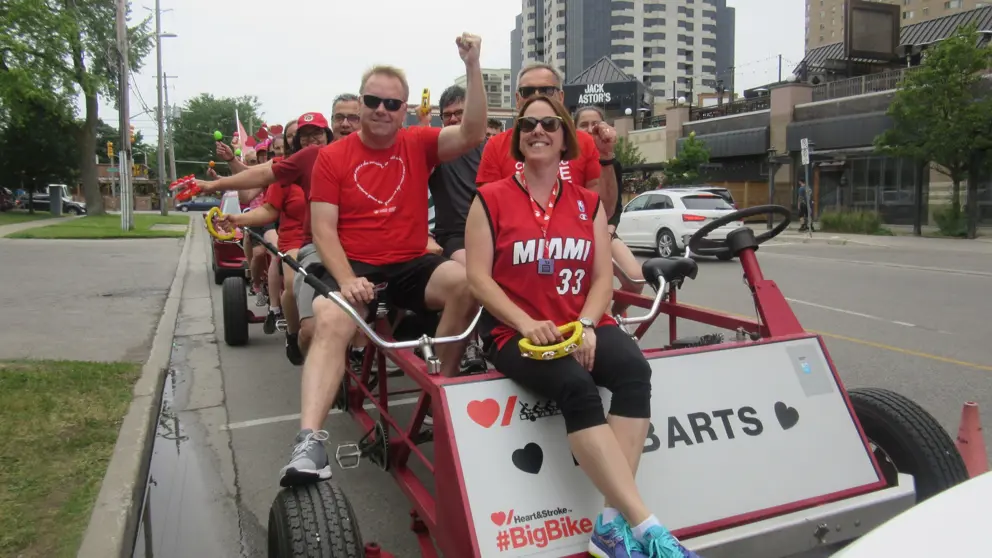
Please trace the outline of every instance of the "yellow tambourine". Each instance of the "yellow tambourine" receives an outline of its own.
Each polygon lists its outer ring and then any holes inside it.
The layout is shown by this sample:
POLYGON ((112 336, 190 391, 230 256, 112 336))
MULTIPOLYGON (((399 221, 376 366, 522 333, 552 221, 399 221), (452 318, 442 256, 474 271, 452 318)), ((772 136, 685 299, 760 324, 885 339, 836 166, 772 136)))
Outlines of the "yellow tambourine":
POLYGON ((577 321, 560 326, 558 329, 563 335, 570 331, 572 335, 563 341, 557 344, 548 346, 535 346, 529 339, 524 338, 519 341, 518 346, 523 357, 538 360, 551 360, 560 358, 571 354, 581 346, 582 340, 583 327, 581 323, 577 321))
POLYGON ((225 241, 232 240, 236 237, 237 234, 236 229, 228 233, 222 233, 216 229, 213 222, 214 218, 219 217, 223 215, 219 207, 214 206, 210 209, 205 216, 205 225, 210 235, 219 240, 225 241))

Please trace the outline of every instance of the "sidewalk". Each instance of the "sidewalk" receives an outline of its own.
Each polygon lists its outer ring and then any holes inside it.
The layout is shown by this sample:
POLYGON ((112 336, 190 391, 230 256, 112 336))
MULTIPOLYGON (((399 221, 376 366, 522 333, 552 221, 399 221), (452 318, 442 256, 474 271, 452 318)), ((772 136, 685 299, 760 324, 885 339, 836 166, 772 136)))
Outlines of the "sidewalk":
MULTIPOLYGON (((810 239, 809 233, 800 233, 797 227, 791 227, 775 238, 774 242, 807 243, 843 246, 847 245, 896 249, 911 249, 936 250, 985 254, 992 254, 992 236, 981 237, 972 240, 955 238, 931 237, 918 237, 908 234, 897 234, 893 236, 875 235, 867 235, 825 232, 817 228, 810 239)), ((764 224, 756 223, 747 223, 749 227, 758 235, 768 230, 764 224)), ((891 229, 897 229, 902 233, 902 229, 897 226, 886 226, 891 229)), ((907 227, 906 231, 911 232, 913 227, 907 227)), ((924 234, 930 231, 925 226, 924 234)))
POLYGON ((0 240, 9 235, 26 230, 55 224, 65 222, 82 217, 83 216, 71 216, 67 217, 62 217, 29 221, 0 226, 0 240))

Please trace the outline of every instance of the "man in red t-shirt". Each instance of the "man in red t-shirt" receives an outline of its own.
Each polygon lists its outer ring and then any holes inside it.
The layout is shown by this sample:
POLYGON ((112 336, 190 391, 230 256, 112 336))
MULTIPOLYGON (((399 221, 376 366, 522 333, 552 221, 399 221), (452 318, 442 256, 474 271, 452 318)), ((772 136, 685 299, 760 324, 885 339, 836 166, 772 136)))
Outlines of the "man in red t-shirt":
MULTIPOLYGON (((619 187, 613 167, 615 157, 616 131, 605 122, 601 122, 588 132, 577 129, 577 138, 581 149, 580 157, 573 161, 562 161, 559 174, 562 179, 587 188, 598 193, 609 218, 613 216, 619 194, 619 187), (608 172, 601 172, 601 167, 606 167, 608 172)), ((509 152, 513 132, 512 128, 489 139, 483 153, 476 180, 479 186, 512 176, 523 168, 523 163, 515 160, 509 152)), ((517 105, 521 106, 525 100, 535 95, 554 97, 564 104, 561 75, 554 67, 543 63, 533 63, 523 68, 518 75, 517 105)), ((627 262, 636 261, 626 244, 618 242, 611 245, 614 261, 627 262)), ((638 266, 629 267, 625 271, 632 279, 643 280, 642 272, 638 266)), ((630 289, 639 293, 639 285, 635 285, 630 289)), ((615 275, 620 276, 615 264, 615 275)))
MULTIPOLYGON (((465 33, 455 40, 467 74, 467 94, 462 124, 441 129, 426 127, 403 128, 410 90, 402 70, 387 66, 375 66, 362 77, 360 131, 321 150, 314 168, 310 194, 313 236, 324 268, 314 270, 315 275, 344 297, 362 316, 376 297, 375 285, 385 282, 391 300, 399 307, 421 313, 441 310, 436 336, 441 337, 464 332, 479 308, 468 287, 464 266, 427 251, 428 229, 428 180, 431 170, 441 162, 453 160, 484 142, 487 118, 486 100, 479 60, 481 38, 465 33)), ((318 296, 313 302, 316 330, 303 367, 300 429, 290 461, 282 470, 281 486, 291 486, 331 478, 331 469, 322 441, 328 439, 323 425, 344 375, 346 349, 357 328, 351 317, 328 298, 318 296)), ((440 345, 436 350, 445 376, 457 375, 466 343, 440 345)))

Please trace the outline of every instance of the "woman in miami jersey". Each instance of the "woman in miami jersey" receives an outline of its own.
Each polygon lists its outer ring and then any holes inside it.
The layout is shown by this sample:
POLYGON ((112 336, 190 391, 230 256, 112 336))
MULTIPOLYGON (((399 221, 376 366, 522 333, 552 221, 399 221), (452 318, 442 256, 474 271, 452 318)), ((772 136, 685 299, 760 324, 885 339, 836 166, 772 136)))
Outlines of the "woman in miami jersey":
POLYGON ((571 449, 582 469, 610 504, 597 518, 587 551, 596 558, 679 558, 696 556, 684 548, 646 507, 635 483, 636 468, 649 427, 650 412, 651 370, 635 342, 606 313, 612 297, 612 263, 606 213, 596 193, 559 178, 559 164, 580 154, 574 124, 559 100, 537 95, 523 104, 512 135, 510 151, 516 160, 526 163, 521 173, 480 187, 470 209, 466 227, 467 275, 473 294, 485 309, 491 326, 483 329, 492 360, 501 373, 542 397, 552 398, 562 412, 571 449), (542 346, 562 341, 557 327, 576 320, 583 324, 583 342, 573 354, 556 360, 539 361, 523 357, 516 344, 523 336, 542 346), (596 386, 604 386, 613 394, 608 421, 596 386))

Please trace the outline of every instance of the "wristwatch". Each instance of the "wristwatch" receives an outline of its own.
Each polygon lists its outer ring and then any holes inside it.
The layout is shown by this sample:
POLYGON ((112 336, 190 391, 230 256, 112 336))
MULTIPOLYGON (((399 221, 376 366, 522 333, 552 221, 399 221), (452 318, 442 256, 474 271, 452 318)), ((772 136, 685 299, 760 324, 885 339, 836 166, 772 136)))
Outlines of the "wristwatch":
POLYGON ((579 323, 584 327, 582 328, 590 329, 594 329, 596 325, 594 321, 588 318, 583 317, 579 319, 579 323))

